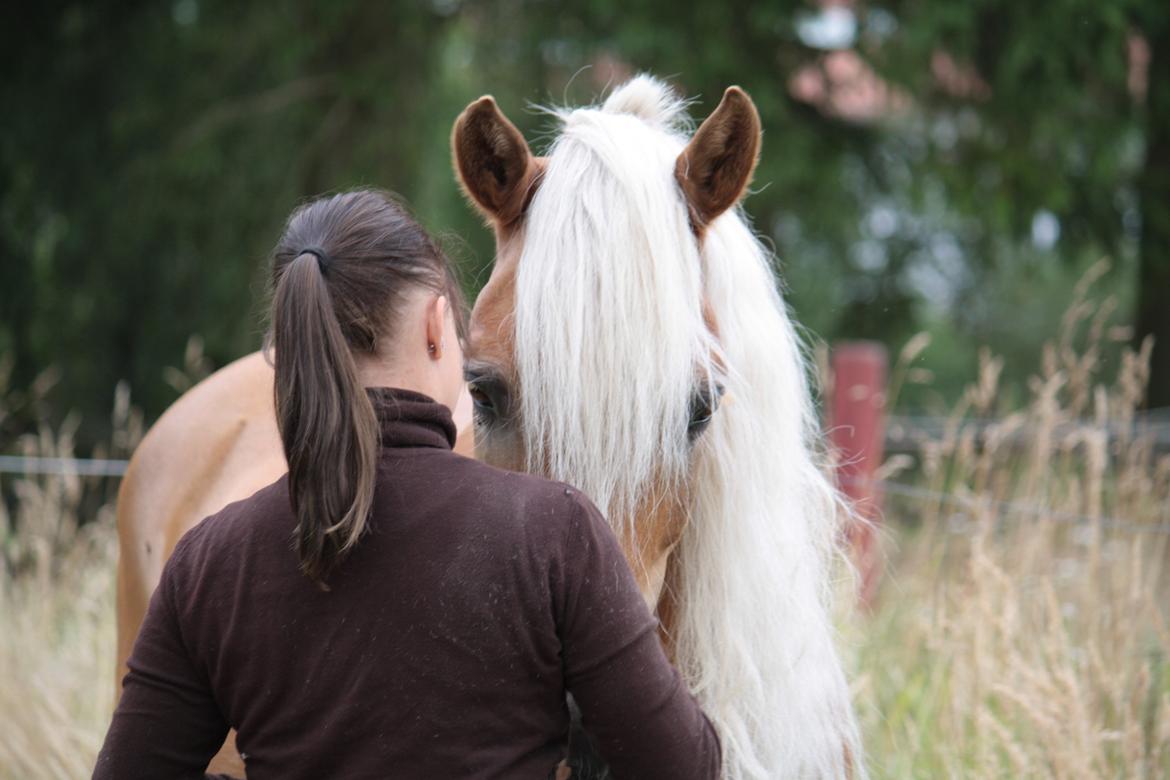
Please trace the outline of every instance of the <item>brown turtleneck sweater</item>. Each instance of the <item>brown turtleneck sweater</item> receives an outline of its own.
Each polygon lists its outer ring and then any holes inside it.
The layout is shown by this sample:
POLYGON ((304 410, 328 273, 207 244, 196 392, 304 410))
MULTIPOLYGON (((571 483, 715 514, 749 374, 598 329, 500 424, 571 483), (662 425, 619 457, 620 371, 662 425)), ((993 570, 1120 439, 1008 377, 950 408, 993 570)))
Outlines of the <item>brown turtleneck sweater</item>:
POLYGON ((565 692, 573 692, 585 724, 617 778, 713 778, 719 773, 720 751, 717 735, 661 651, 655 626, 613 535, 592 503, 569 486, 499 470, 451 452, 455 432, 448 409, 415 392, 372 390, 384 427, 375 503, 367 534, 330 577, 327 593, 301 575, 291 541, 295 524, 285 478, 208 518, 181 539, 165 569, 131 656, 122 696, 95 769, 94 778, 198 778, 232 726, 250 778, 547 778, 564 755, 568 723, 565 692))

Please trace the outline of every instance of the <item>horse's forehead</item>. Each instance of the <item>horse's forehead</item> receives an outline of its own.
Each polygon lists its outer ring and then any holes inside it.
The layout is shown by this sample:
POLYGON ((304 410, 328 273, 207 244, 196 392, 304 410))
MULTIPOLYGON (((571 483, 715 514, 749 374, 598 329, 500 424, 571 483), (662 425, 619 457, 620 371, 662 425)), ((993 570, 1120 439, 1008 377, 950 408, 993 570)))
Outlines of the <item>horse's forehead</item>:
POLYGON ((489 280, 477 297, 471 316, 469 358, 498 365, 510 370, 514 360, 514 309, 516 276, 522 249, 522 230, 513 229, 505 231, 497 230, 497 255, 489 280))

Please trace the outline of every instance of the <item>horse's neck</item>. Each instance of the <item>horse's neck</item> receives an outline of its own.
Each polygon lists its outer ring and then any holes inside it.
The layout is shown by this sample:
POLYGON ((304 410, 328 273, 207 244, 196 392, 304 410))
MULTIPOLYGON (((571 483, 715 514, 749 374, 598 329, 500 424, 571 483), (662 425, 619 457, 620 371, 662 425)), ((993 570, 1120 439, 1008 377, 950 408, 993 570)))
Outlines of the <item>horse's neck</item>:
POLYGON ((659 621, 658 631, 659 639, 668 658, 673 664, 676 660, 675 655, 676 644, 675 639, 679 618, 677 595, 679 591, 679 574, 680 560, 677 555, 671 554, 667 559, 665 563, 664 581, 654 611, 659 621))

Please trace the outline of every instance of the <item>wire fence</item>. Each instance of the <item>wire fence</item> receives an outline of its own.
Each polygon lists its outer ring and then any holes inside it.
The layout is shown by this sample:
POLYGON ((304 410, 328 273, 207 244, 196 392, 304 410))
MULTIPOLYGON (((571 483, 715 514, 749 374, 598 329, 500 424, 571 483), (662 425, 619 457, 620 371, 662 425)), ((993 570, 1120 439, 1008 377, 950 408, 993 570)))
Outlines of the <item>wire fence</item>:
MULTIPOLYGON (((1054 522, 1075 525, 1095 524, 1101 527, 1131 533, 1170 534, 1170 523, 1140 523, 1130 519, 1108 516, 1093 516, 1063 511, 1039 504, 983 498, 955 493, 945 493, 904 482, 884 479, 874 481, 874 486, 885 494, 923 503, 932 503, 957 509, 990 511, 1003 517, 1018 516, 1041 517, 1054 522)), ((120 459, 44 457, 0 455, 0 474, 14 474, 29 477, 45 475, 120 478, 125 475, 130 461, 120 459)), ((1113 426, 1108 433, 1112 437, 1153 436, 1155 445, 1170 450, 1170 409, 1142 415, 1128 426, 1113 426)), ((948 426, 954 426, 956 421, 939 417, 902 417, 890 417, 888 429, 899 437, 912 435, 915 440, 940 438, 948 426)), ((963 427, 974 425, 981 431, 994 424, 995 420, 962 420, 963 427)), ((1020 435, 1025 436, 1027 432, 1021 428, 1020 435)), ((842 481, 850 481, 850 477, 842 477, 842 481)))
MULTIPOLYGON (((941 416, 911 415, 889 415, 886 424, 885 450, 890 453, 909 452, 914 450, 921 441, 939 441, 957 428, 980 437, 1003 425, 1003 420, 996 418, 967 418, 957 419, 941 416)), ((1083 429, 1103 430, 1109 444, 1119 440, 1131 441, 1139 437, 1150 442, 1156 452, 1170 452, 1170 409, 1158 409, 1134 414, 1131 420, 1125 421, 1112 420, 1102 423, 1086 420, 1067 420, 1051 426, 1044 426, 1045 431, 1057 438, 1083 429)), ((1026 444, 1042 426, 1034 422, 1021 422, 1001 442, 1009 446, 1026 444)))
POLYGON ((50 475, 66 476, 67 475, 121 478, 125 473, 129 464, 129 460, 20 456, 0 455, 0 474, 18 474, 27 476, 50 475))
POLYGON ((1038 504, 975 497, 952 493, 944 493, 919 486, 890 480, 876 480, 873 485, 885 494, 967 510, 979 510, 990 511, 1002 517, 1019 516, 1031 516, 1045 519, 1056 523, 1083 526, 1094 525, 1115 530, 1132 533, 1170 534, 1170 523, 1141 523, 1128 519, 1109 516, 1094 516, 1064 511, 1038 504))

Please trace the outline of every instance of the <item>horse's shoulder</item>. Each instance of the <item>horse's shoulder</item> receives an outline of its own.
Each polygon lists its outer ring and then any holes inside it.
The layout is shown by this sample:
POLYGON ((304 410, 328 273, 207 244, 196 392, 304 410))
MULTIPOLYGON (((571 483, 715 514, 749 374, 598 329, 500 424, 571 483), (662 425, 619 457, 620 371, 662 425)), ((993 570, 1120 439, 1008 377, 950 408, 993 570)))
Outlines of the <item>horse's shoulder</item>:
POLYGON ((124 533, 144 532, 162 526, 171 547, 181 533, 204 517, 276 478, 284 469, 272 398, 273 372, 261 353, 252 353, 219 370, 180 397, 149 430, 132 457, 119 493, 118 519, 124 533))
POLYGON ((186 547, 188 556, 222 564, 226 561, 229 552, 239 553, 260 545, 273 546, 273 533, 282 540, 295 521, 290 503, 287 479, 283 476, 270 484, 263 486, 246 496, 236 499, 204 518, 184 533, 175 548, 175 555, 182 548, 186 547))
POLYGON ((232 435, 240 428, 259 421, 261 417, 275 425, 273 394, 274 372, 262 352, 254 352, 233 362, 210 375, 181 396, 159 419, 144 438, 140 450, 170 450, 180 436, 185 441, 205 441, 225 434, 232 435))

